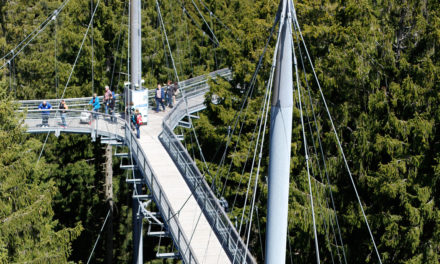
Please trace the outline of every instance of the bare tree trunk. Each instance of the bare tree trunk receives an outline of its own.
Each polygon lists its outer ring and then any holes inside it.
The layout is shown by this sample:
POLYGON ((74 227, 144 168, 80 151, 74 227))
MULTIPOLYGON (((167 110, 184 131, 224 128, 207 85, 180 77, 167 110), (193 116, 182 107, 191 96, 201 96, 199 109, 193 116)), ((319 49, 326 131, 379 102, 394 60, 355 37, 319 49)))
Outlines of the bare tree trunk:
POLYGON ((113 255, 113 220, 112 222, 113 216, 113 190, 112 179, 113 175, 112 164, 112 146, 107 144, 105 152, 106 159, 105 168, 105 194, 106 202, 108 205, 110 212, 110 214, 107 225, 106 240, 106 252, 105 263, 110 264, 112 263, 113 255))

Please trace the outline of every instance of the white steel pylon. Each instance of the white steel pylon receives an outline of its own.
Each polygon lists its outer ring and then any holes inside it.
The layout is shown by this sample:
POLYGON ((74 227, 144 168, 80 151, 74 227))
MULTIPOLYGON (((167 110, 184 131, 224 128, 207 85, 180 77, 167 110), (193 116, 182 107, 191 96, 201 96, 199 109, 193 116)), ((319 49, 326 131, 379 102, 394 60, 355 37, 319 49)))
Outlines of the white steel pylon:
POLYGON ((280 24, 279 35, 280 41, 278 46, 277 55, 276 70, 274 78, 274 92, 272 98, 271 110, 269 154, 270 158, 269 163, 268 192, 268 214, 266 237, 266 254, 265 263, 285 263, 286 241, 287 232, 288 214, 289 181, 290 171, 291 136, 292 126, 293 94, 292 52, 291 15, 290 5, 287 0, 281 0, 280 5, 280 24))

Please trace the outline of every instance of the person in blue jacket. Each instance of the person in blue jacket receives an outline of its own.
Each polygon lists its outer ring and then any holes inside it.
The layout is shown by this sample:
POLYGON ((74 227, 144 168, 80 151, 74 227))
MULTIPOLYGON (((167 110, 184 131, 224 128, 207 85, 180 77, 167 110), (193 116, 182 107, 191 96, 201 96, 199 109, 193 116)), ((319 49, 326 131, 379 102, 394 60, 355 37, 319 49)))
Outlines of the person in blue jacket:
MULTIPOLYGON (((99 112, 100 107, 100 103, 99 98, 98 99, 96 92, 95 94, 94 92, 93 97, 88 104, 93 106, 93 111, 95 112, 99 112)), ((96 114, 94 114, 94 118, 96 119, 96 114)))
POLYGON ((47 111, 47 109, 51 109, 52 108, 51 104, 46 102, 47 101, 43 101, 38 107, 42 112, 42 127, 49 127, 48 123, 50 111, 47 111))

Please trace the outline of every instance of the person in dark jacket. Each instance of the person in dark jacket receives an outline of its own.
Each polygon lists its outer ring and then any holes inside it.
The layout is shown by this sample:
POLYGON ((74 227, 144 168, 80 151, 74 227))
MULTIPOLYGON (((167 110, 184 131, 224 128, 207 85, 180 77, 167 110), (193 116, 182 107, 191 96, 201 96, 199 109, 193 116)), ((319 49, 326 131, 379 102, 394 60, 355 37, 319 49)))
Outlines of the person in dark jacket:
POLYGON ((173 101, 172 96, 173 98, 173 93, 174 87, 171 81, 169 80, 167 84, 166 94, 166 98, 167 100, 166 105, 169 107, 173 107, 173 101))
POLYGON ((66 111, 68 108, 67 103, 66 105, 65 100, 61 100, 59 107, 59 108, 61 111, 61 117, 62 123, 62 127, 67 127, 66 120, 66 111))
POLYGON ((111 95, 109 100, 108 101, 108 107, 109 113, 111 116, 111 122, 115 122, 116 120, 115 116, 114 118, 115 112, 114 114, 115 102, 115 96, 113 92, 112 95, 111 95))
POLYGON ((48 123, 50 111, 47 111, 47 110, 52 108, 51 104, 46 102, 47 101, 43 101, 38 107, 42 112, 42 127, 49 127, 48 123))
POLYGON ((165 97, 165 93, 160 84, 158 84, 156 89, 155 92, 156 108, 156 112, 159 112, 159 103, 162 106, 163 110, 164 111, 165 111, 165 107, 164 103, 165 97))

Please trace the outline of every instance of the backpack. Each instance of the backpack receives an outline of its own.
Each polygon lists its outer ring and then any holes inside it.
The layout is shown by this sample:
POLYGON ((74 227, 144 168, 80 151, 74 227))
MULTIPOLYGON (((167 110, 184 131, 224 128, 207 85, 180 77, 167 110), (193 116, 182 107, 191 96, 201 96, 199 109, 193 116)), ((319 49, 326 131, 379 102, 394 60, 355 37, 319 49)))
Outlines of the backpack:
POLYGON ((138 116, 137 114, 136 120, 138 125, 142 125, 143 123, 141 114, 139 114, 138 116))
POLYGON ((131 116, 131 120, 134 126, 137 122, 137 119, 136 114, 134 114, 131 116))

